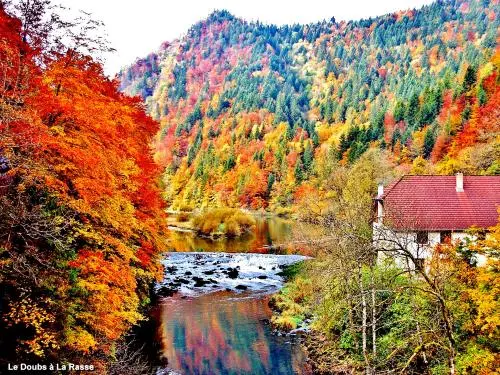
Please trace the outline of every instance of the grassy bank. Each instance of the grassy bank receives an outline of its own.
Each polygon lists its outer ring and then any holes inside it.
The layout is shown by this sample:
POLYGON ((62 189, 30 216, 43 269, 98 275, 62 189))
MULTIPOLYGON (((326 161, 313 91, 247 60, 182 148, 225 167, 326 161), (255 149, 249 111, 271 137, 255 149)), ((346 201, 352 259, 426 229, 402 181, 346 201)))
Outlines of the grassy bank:
POLYGON ((301 327, 305 325, 305 320, 311 317, 311 308, 310 303, 314 290, 312 282, 307 273, 307 266, 305 262, 301 262, 286 267, 281 274, 288 282, 282 290, 273 296, 270 301, 270 305, 275 313, 271 319, 272 325, 276 328, 283 331, 289 331, 301 327))

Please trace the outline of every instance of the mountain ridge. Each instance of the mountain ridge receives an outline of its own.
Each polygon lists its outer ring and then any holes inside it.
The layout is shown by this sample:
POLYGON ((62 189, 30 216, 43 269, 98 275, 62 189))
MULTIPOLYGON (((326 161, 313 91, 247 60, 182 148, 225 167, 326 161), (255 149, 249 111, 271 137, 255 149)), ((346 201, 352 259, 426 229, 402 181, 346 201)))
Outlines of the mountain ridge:
POLYGON ((162 44, 161 48, 120 73, 121 89, 128 94, 142 96, 152 117, 160 121, 161 129, 155 143, 156 159, 164 166, 165 196, 172 205, 205 206, 225 205, 258 208, 286 206, 293 204, 298 187, 308 184, 321 189, 322 183, 318 178, 319 161, 332 153, 333 163, 352 164, 368 149, 381 148, 401 173, 422 169, 432 173, 452 173, 457 169, 479 173, 498 173, 498 166, 493 161, 487 167, 467 164, 462 149, 475 153, 474 144, 486 143, 490 159, 498 158, 497 121, 482 110, 484 106, 493 107, 498 99, 498 1, 461 1, 434 2, 422 7, 362 20, 335 23, 331 20, 304 25, 275 26, 242 20, 225 11, 216 11, 191 27, 184 37, 162 44), (471 139, 471 117, 474 123, 471 139))

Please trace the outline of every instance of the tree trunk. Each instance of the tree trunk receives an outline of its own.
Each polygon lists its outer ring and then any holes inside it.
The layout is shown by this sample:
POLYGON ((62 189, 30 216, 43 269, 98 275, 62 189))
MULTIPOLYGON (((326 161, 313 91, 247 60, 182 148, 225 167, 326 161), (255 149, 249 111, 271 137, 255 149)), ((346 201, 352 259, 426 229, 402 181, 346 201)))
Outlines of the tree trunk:
POLYGON ((371 300, 372 306, 371 317, 372 323, 371 321, 372 335, 372 355, 375 360, 376 357, 377 350, 376 339, 376 326, 377 322, 376 313, 376 295, 373 275, 373 271, 372 269, 371 278, 371 300))
POLYGON ((369 375, 372 373, 370 368, 367 350, 367 306, 366 297, 363 285, 362 277, 361 272, 358 280, 361 295, 362 309, 362 349, 366 367, 366 374, 369 375))
POLYGON ((445 322, 447 338, 448 338, 449 344, 450 349, 449 360, 450 375, 455 375, 455 362, 456 352, 455 348, 456 344, 453 335, 453 331, 451 321, 448 310, 445 304, 444 300, 441 300, 442 312, 443 318, 445 322))
POLYGON ((427 367, 428 363, 428 362, 425 349, 423 339, 421 334, 420 325, 418 321, 417 320, 416 325, 417 331, 419 339, 419 343, 424 349, 422 349, 422 357, 424 362, 427 367))
POLYGON ((452 348, 452 352, 450 354, 450 375, 455 375, 455 352, 454 348, 452 348))
POLYGON ((442 318, 445 324, 445 329, 446 335, 449 345, 449 365, 450 375, 455 375, 456 371, 455 368, 456 346, 456 342, 453 336, 453 328, 451 320, 450 313, 447 307, 444 299, 439 293, 436 289, 435 294, 441 309, 442 318))
POLYGON ((347 298, 349 302, 349 318, 348 316, 349 322, 349 327, 350 333, 352 336, 354 340, 354 347, 355 351, 358 351, 359 347, 359 341, 357 340, 355 324, 354 325, 354 320, 353 313, 355 309, 352 296, 350 292, 347 292, 347 298))

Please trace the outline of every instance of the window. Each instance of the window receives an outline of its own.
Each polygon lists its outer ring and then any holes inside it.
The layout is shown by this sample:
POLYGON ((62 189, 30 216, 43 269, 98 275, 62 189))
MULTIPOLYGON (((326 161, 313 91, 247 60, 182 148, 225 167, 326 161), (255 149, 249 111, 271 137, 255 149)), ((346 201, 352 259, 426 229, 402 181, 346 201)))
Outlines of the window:
POLYGON ((451 243, 451 231, 442 231, 440 234, 440 243, 451 243))
POLYGON ((418 231, 416 235, 416 239, 418 244, 427 244, 428 242, 428 232, 424 231, 418 231))

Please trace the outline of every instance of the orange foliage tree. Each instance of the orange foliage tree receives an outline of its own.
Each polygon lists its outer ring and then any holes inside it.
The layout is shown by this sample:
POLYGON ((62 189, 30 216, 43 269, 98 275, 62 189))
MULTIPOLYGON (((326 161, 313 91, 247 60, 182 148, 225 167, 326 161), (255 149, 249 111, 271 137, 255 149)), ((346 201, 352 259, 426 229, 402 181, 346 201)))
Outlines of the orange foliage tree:
POLYGON ((157 255, 164 247, 164 212, 158 184, 159 170, 152 157, 151 140, 157 129, 157 123, 146 115, 139 99, 127 97, 119 92, 117 82, 104 77, 101 64, 75 49, 67 48, 54 55, 28 43, 36 39, 24 37, 22 23, 0 7, 0 151, 0 287, 2 291, 0 311, 5 318, 0 323, 0 349, 6 358, 53 358, 72 360, 91 354, 95 357, 106 358, 113 353, 116 341, 134 324, 141 319, 140 306, 148 301, 150 283, 162 275, 157 255), (20 301, 36 301, 27 305, 20 301))

